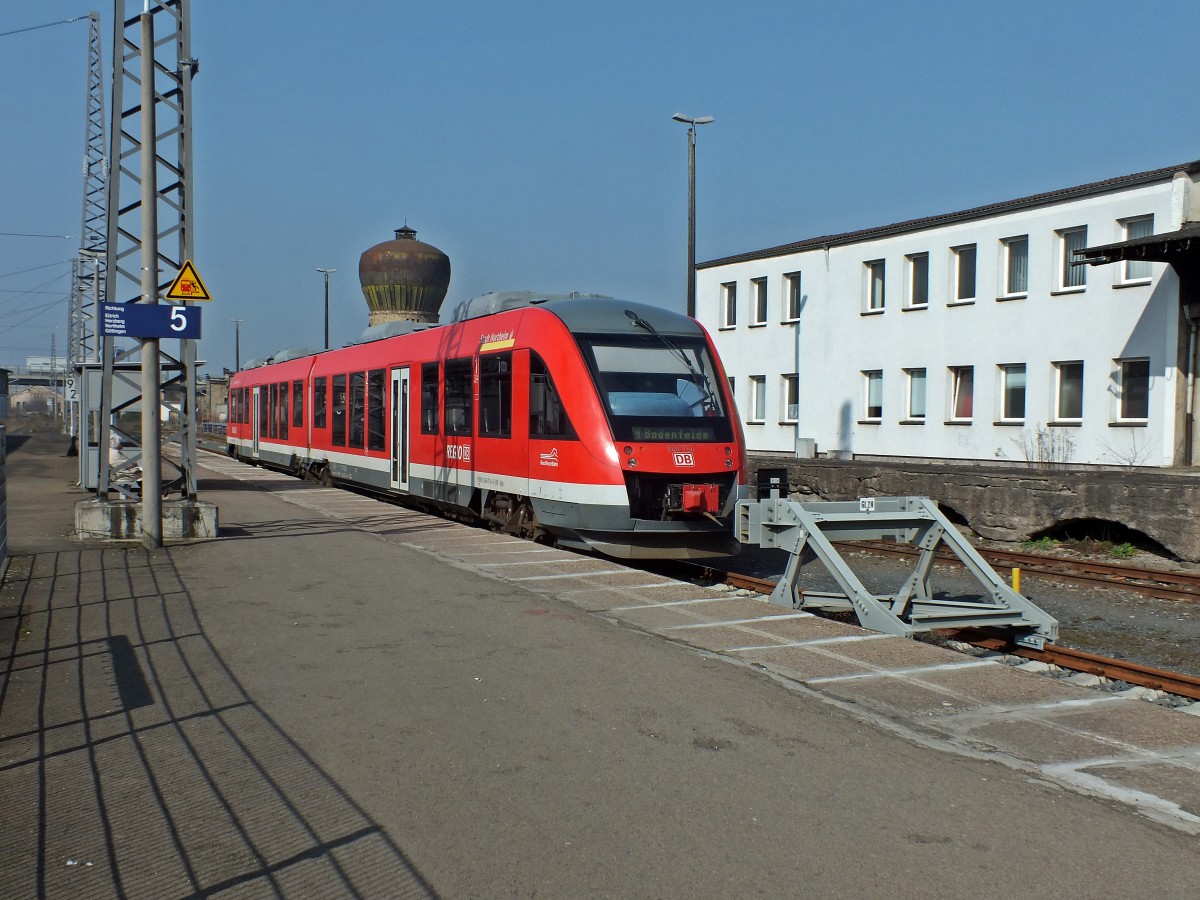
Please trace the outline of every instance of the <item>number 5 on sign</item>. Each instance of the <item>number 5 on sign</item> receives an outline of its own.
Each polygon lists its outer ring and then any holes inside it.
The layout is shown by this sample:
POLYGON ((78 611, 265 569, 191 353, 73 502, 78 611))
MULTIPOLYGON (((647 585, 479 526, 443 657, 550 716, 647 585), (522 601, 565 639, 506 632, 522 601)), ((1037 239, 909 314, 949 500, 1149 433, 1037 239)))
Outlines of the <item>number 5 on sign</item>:
POLYGON ((181 332, 187 328, 188 324, 186 313, 186 307, 178 307, 172 307, 170 318, 170 327, 172 331, 181 332))

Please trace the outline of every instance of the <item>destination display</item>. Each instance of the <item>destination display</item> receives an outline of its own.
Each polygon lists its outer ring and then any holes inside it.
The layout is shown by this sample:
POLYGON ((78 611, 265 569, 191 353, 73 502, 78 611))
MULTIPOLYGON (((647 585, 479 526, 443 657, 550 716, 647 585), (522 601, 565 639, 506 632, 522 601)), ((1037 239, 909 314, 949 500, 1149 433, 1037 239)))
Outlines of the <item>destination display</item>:
POLYGON ((160 338, 201 339, 201 312, 199 307, 177 306, 155 304, 133 303, 129 304, 102 304, 101 320, 101 333, 106 336, 141 338, 160 338))
POLYGON ((715 428, 703 426, 650 426, 632 425, 631 429, 632 439, 636 441, 658 442, 669 441, 694 442, 704 442, 716 440, 715 428))

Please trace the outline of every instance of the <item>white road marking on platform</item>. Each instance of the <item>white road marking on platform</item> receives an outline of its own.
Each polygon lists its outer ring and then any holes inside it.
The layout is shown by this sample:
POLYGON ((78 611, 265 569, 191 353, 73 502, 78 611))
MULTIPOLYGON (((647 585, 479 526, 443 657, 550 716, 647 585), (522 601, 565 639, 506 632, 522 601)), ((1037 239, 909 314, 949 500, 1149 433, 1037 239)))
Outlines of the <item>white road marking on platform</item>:
POLYGON ((627 569, 610 569, 590 572, 567 574, 558 574, 534 576, 524 576, 508 579, 517 582, 558 579, 577 578, 581 578, 613 574, 624 574, 630 571, 627 569))
POLYGON ((687 629, 745 625, 769 621, 775 621, 806 618, 815 618, 812 613, 801 613, 771 615, 751 618, 706 622, 674 626, 662 630, 669 631, 687 629))
MULTIPOLYGON (((503 552, 510 555, 514 553, 533 553, 548 554, 561 553, 557 549, 548 547, 539 547, 530 549, 514 550, 508 550, 502 551, 491 549, 457 554, 463 557, 481 555, 490 555, 499 552, 503 552)), ((528 543, 522 541, 518 543, 528 543)))
MULTIPOLYGON (((841 675, 802 679, 804 683, 810 685, 871 678, 905 676, 943 671, 999 665, 991 660, 972 660, 964 662, 955 662, 924 666, 885 670, 884 669, 841 675)), ((852 659, 848 662, 857 662, 852 659)))
POLYGON ((1185 810, 1176 803, 1153 794, 1111 783, 1096 775, 1085 773, 1081 769, 1116 765, 1137 766, 1158 762, 1171 762, 1173 758, 1148 753, 1132 758, 1109 758, 1047 764, 1041 767, 1046 774, 1097 795, 1104 796, 1135 807, 1144 814, 1169 824, 1184 823, 1192 834, 1200 832, 1200 817, 1185 810))
POLYGON ((889 638, 902 639, 897 636, 885 634, 866 634, 812 639, 808 640, 774 644, 753 645, 749 646, 730 648, 723 652, 742 652, 791 648, 825 645, 830 644, 847 643, 889 638))
POLYGON ((634 610, 661 608, 704 603, 736 599, 728 596, 722 596, 720 597, 707 597, 694 599, 669 601, 654 603, 610 608, 609 612, 620 612, 634 610))
MULTIPOLYGON (((542 565, 540 561, 527 561, 503 562, 488 563, 482 562, 473 564, 483 568, 493 568, 517 566, 542 565)), ((594 560, 584 557, 577 558, 565 557, 557 561, 563 563, 593 563, 594 560)))

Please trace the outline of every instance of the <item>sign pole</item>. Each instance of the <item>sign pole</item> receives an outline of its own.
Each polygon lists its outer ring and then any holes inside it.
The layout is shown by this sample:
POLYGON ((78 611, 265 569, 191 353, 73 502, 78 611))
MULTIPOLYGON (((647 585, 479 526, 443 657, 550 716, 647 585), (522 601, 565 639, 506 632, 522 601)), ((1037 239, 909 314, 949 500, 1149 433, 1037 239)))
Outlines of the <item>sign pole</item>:
MULTIPOLYGON (((158 231, 157 214, 155 80, 153 18, 151 12, 141 14, 141 144, 140 151, 141 173, 141 303, 158 304, 158 231)), ((153 337, 141 341, 141 397, 142 543, 146 549, 162 548, 163 544, 162 494, 161 485, 161 382, 159 340, 153 337)))

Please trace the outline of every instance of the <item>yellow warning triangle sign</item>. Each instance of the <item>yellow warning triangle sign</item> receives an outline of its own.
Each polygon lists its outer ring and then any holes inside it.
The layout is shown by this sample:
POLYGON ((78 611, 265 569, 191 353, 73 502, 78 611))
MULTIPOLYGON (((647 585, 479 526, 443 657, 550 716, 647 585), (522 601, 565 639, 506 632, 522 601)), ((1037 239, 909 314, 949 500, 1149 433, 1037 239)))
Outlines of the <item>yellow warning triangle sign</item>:
POLYGON ((179 273, 165 294, 165 299, 169 301, 211 301, 212 298, 199 276, 192 262, 188 260, 184 264, 179 273))

